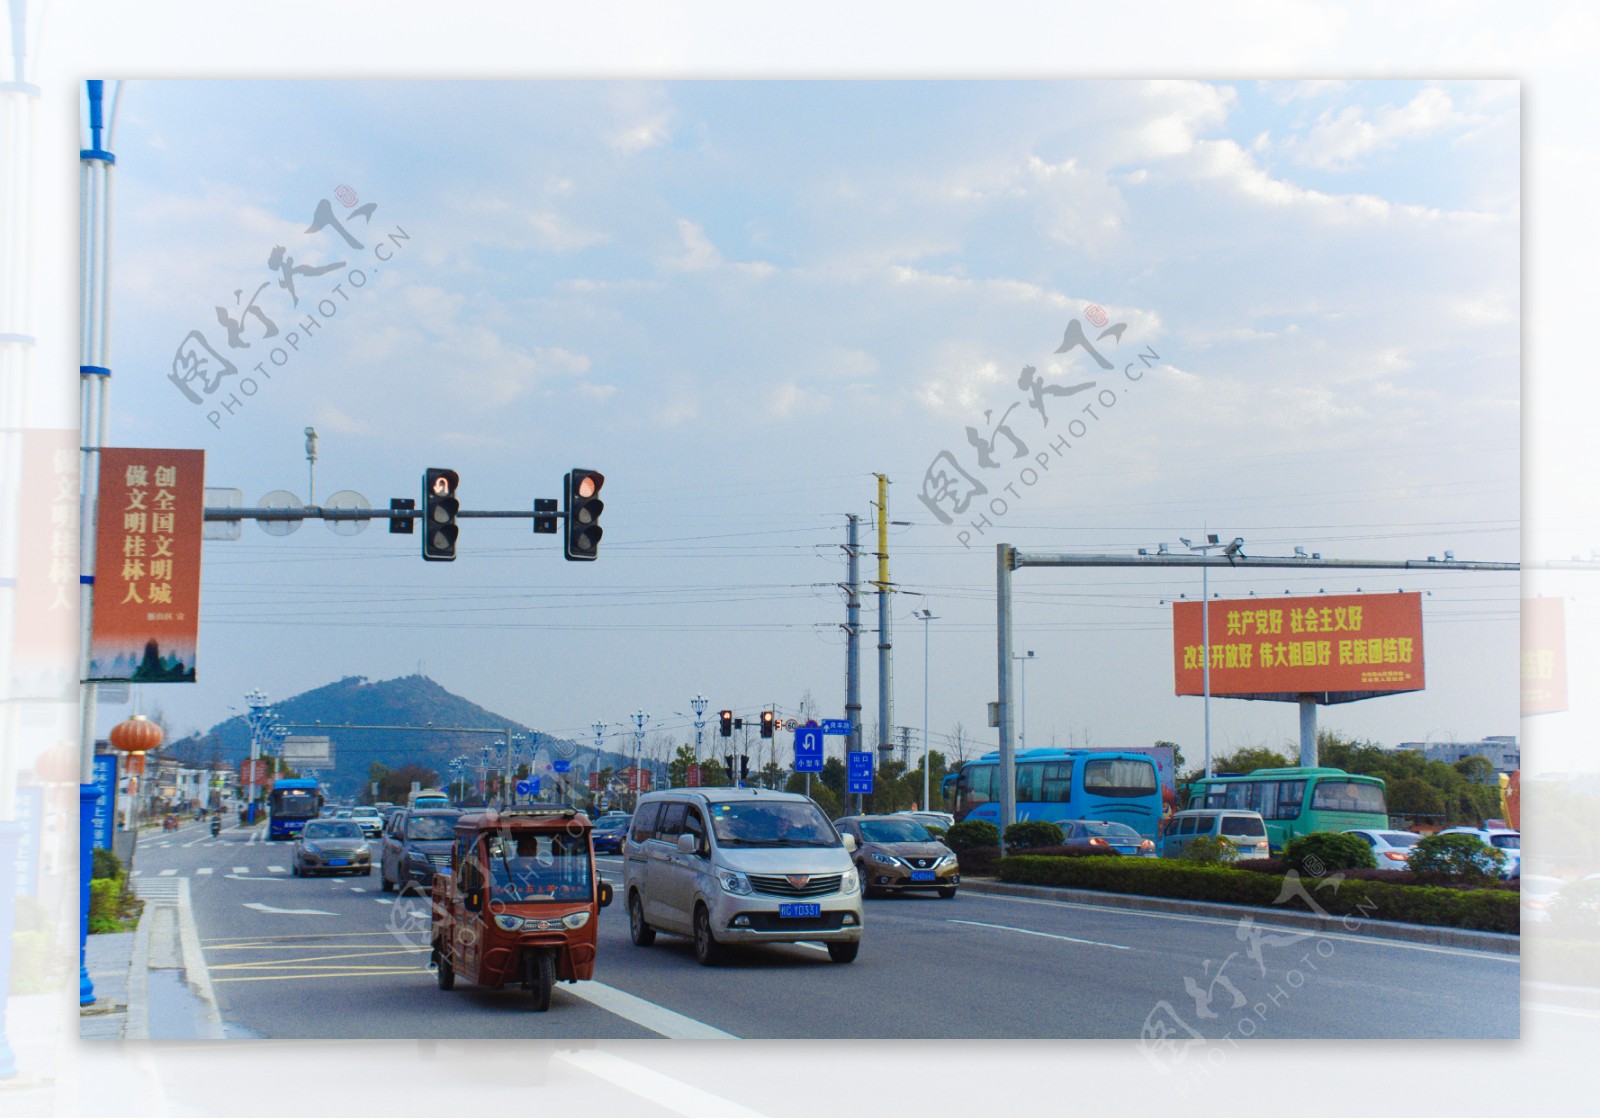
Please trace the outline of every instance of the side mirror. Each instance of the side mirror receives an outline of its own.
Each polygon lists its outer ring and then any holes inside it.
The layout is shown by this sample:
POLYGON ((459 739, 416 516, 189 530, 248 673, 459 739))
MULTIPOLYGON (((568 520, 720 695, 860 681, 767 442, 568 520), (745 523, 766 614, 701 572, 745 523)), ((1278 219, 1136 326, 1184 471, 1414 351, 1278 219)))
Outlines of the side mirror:
POLYGON ((465 908, 471 912, 478 912, 482 906, 482 896, 479 891, 473 890, 466 895, 465 904, 465 908))
POLYGON ((610 905, 613 899, 613 888, 611 883, 602 879, 599 884, 599 904, 602 908, 610 905))
POLYGON ((697 837, 688 833, 683 833, 678 836, 676 843, 676 848, 679 853, 688 854, 695 854, 698 850, 698 844, 697 837))
POLYGON ((847 832, 841 834, 843 848, 849 853, 854 853, 857 849, 857 845, 854 836, 847 832))

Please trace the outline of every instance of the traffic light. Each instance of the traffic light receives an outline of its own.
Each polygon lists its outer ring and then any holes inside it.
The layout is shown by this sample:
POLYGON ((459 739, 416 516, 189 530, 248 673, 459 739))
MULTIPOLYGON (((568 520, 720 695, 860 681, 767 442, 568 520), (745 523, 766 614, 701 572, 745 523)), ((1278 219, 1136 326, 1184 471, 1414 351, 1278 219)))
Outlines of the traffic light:
POLYGON ((741 781, 747 780, 749 776, 749 755, 740 755, 739 762, 740 762, 739 775, 741 781))
POLYGON ((564 540, 564 555, 567 560, 591 561, 597 558, 598 548, 603 532, 598 523, 604 505, 598 496, 604 482, 604 476, 596 471, 575 468, 565 475, 564 492, 566 511, 566 530, 564 540))
POLYGON ((761 712, 760 719, 760 737, 769 739, 774 736, 774 731, 775 715, 773 711, 767 710, 761 712))
POLYGON ((457 517, 459 512, 457 493, 459 475, 454 470, 429 468, 424 475, 422 499, 423 521, 422 557, 428 561, 453 561, 456 557, 456 543, 458 535, 457 517))
POLYGON ((735 766, 736 756, 730 753, 724 756, 725 766, 726 772, 730 778, 736 773, 735 766))
POLYGON ((730 737, 732 733, 733 725, 733 718, 731 710, 724 710, 720 712, 719 727, 720 735, 725 738, 730 737))
MULTIPOLYGON (((413 532, 415 517, 391 517, 388 531, 392 534, 409 534, 413 532)), ((397 498, 389 500, 391 512, 409 512, 416 510, 416 502, 411 499, 402 499, 397 498)))

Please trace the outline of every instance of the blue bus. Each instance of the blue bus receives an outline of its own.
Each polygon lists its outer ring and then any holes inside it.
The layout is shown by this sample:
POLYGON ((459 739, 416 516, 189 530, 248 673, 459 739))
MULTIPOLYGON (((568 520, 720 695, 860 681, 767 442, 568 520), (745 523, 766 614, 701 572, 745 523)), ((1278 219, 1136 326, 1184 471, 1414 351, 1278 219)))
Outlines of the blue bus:
MULTIPOLYGON (((1147 754, 1100 750, 1070 750, 1039 748, 1016 753, 1016 820, 1034 819, 1056 821, 1087 819, 1125 823, 1147 838, 1155 838, 1163 813, 1162 788, 1155 762, 1147 754)), ((946 778, 943 787, 947 809, 960 819, 986 820, 1000 827, 999 752, 992 752, 963 765, 959 772, 946 778)))
POLYGON ((286 778, 276 780, 268 797, 269 821, 268 836, 270 840, 289 839, 299 834, 307 820, 317 818, 325 801, 316 779, 286 778))

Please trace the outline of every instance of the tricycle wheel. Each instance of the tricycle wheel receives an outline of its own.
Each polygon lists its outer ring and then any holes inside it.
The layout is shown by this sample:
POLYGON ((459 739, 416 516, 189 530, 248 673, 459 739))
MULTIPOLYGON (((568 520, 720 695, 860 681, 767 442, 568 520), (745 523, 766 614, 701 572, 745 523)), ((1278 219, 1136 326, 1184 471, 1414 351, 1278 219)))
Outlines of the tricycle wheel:
POLYGON ((435 951, 437 966, 437 979, 439 988, 443 991, 449 991, 453 989, 455 978, 453 967, 450 961, 448 951, 440 945, 435 951))
POLYGON ((531 953, 525 958, 525 966, 528 984, 533 993, 533 1009, 542 1012, 549 1009, 556 978, 556 959, 553 951, 544 950, 531 953))

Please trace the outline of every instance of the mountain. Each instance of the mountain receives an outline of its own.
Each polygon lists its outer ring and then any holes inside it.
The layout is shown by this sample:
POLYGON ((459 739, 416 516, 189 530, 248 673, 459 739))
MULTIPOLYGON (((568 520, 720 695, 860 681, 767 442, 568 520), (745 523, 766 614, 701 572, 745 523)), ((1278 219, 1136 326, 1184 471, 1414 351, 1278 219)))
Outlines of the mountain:
MULTIPOLYGON (((450 761, 465 758, 475 775, 484 749, 507 732, 524 736, 523 747, 551 758, 571 758, 573 772, 586 773, 596 768, 628 766, 631 760, 619 752, 601 751, 536 731, 452 693, 425 676, 413 675, 375 683, 357 675, 272 703, 272 710, 294 735, 327 735, 332 741, 335 766, 320 771, 321 778, 337 796, 353 795, 368 779, 369 765, 376 760, 392 770, 413 763, 439 772, 442 782, 451 779, 450 761), (493 733, 466 733, 452 728, 480 728, 493 733), (400 727, 417 729, 373 730, 358 727, 400 727)), ((202 733, 174 742, 164 752, 184 760, 208 762, 217 757, 236 765, 250 755, 250 728, 245 716, 235 716, 202 733)))

